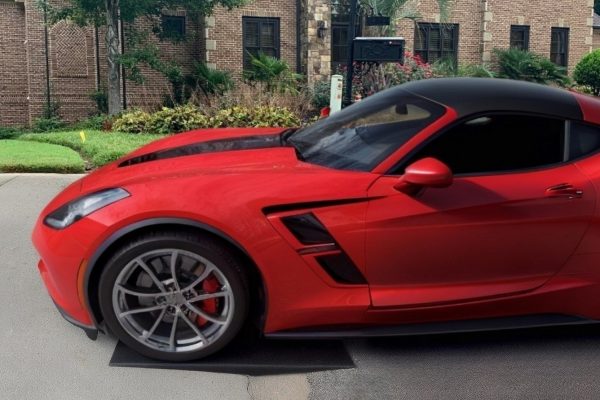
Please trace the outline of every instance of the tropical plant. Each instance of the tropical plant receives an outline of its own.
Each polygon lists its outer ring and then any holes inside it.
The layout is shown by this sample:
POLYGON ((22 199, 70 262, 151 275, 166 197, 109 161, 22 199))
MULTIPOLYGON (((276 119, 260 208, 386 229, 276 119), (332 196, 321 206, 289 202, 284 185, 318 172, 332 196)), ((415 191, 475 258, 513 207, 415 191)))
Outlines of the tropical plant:
POLYGON ((234 88, 234 83, 230 73, 228 72, 209 67, 204 63, 196 63, 191 74, 187 78, 188 85, 196 90, 200 90, 207 98, 211 95, 222 95, 234 88))
POLYGON ((497 59, 496 65, 498 72, 498 77, 519 80, 534 82, 544 84, 555 84, 561 86, 569 85, 570 81, 566 73, 566 69, 555 64, 549 59, 534 53, 517 49, 495 49, 494 53, 497 59))
POLYGON ((573 77, 576 82, 581 85, 589 88, 594 95, 599 96, 600 94, 600 49, 585 56, 577 65, 574 70, 573 77))
POLYGON ((440 60, 432 65, 434 75, 437 77, 467 77, 490 78, 494 78, 495 74, 488 65, 482 64, 461 64, 457 65, 453 60, 440 60))
POLYGON ((288 92, 292 94, 297 94, 299 83, 302 78, 302 76, 293 72, 286 61, 261 53, 260 53, 256 56, 250 54, 252 68, 244 72, 244 77, 247 82, 260 82, 265 84, 268 91, 272 92, 276 91, 283 92, 288 92))

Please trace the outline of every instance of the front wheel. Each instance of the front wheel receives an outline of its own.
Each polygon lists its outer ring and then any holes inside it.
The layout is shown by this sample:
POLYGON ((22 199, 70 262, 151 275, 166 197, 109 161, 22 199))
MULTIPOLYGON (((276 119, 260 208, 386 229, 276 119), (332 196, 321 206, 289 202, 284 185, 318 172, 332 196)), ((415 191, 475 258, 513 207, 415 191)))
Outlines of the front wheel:
POLYGON ((246 278, 239 261, 225 247, 210 237, 187 232, 172 231, 147 234, 131 242, 119 250, 107 264, 100 281, 99 294, 100 306, 108 328, 124 343, 145 356, 168 361, 186 361, 205 357, 221 349, 234 338, 241 328, 248 313, 249 296, 246 278))

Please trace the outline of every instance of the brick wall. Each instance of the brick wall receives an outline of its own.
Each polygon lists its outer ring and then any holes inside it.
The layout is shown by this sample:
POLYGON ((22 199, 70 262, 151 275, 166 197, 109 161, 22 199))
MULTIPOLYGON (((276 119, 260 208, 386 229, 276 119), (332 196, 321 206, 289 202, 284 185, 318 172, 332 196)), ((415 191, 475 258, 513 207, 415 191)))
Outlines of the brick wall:
MULTIPOLYGON (((531 25, 530 50, 549 57, 552 27, 570 27, 569 60, 570 69, 595 46, 599 46, 600 34, 592 28, 593 0, 571 0, 568 5, 536 0, 524 2, 511 2, 504 0, 454 0, 448 22, 459 24, 459 62, 477 64, 490 60, 493 47, 508 48, 511 24, 531 25)), ((46 59, 43 17, 34 0, 0 0, 0 125, 23 125, 31 123, 42 114, 46 103, 46 59)), ((243 55, 242 16, 272 17, 280 20, 280 56, 296 70, 297 44, 297 6, 295 0, 254 0, 250 5, 230 11, 222 8, 215 9, 215 15, 197 23, 188 17, 186 26, 190 39, 182 43, 162 42, 152 39, 160 49, 165 61, 172 60, 182 65, 187 73, 195 61, 203 60, 219 68, 229 70, 239 77, 242 70, 243 55)), ((100 73, 100 86, 106 86, 107 67, 103 28, 99 33, 99 72, 96 66, 96 41, 93 29, 77 27, 67 22, 61 22, 49 28, 51 94, 53 99, 59 102, 62 117, 70 121, 83 118, 96 110, 88 95, 97 88, 96 75, 100 73)), ((328 0, 302 0, 301 41, 301 67, 310 83, 330 75, 330 29, 324 39, 317 38, 318 21, 323 21, 331 28, 330 6, 328 0)), ((129 107, 157 108, 170 91, 170 85, 160 73, 145 68, 146 83, 139 85, 127 81, 127 98, 129 107)), ((440 18, 436 0, 409 0, 406 4, 420 15, 420 22, 438 22, 440 18)), ((397 23, 397 34, 406 38, 408 50, 412 50, 414 45, 414 21, 404 19, 397 23)), ((150 28, 150 21, 138 21, 136 28, 150 28)), ((66 0, 52 0, 54 5, 66 0)))
MULTIPOLYGON (((551 27, 570 27, 569 60, 570 70, 586 54, 592 49, 592 30, 593 0, 571 0, 568 5, 539 0, 519 1, 493 0, 455 0, 452 4, 451 12, 447 22, 459 24, 459 44, 458 55, 459 63, 480 63, 490 61, 493 48, 508 48, 510 41, 510 25, 530 25, 530 50, 546 57, 550 56, 551 27)), ((418 21, 429 22, 440 22, 440 16, 437 2, 433 0, 410 0, 407 5, 414 8, 421 17, 418 21)), ((410 20, 403 20, 398 23, 397 34, 407 39, 407 48, 412 51, 414 46, 414 22, 410 20)))
POLYGON ((0 1, 0 26, 2 30, 0 37, 0 79, 0 125, 27 125, 29 121, 29 115, 27 95, 28 77, 26 73, 27 69, 27 55, 25 41, 25 9, 22 3, 0 1))
MULTIPOLYGON (((181 42, 167 41, 161 41, 153 35, 148 39, 159 48, 162 61, 166 63, 172 61, 181 66, 185 73, 190 73, 195 62, 202 61, 204 52, 203 39, 203 27, 201 23, 188 16, 186 20, 186 31, 187 39, 181 42)), ((146 109, 154 109, 161 106, 165 97, 171 95, 171 86, 167 80, 161 73, 151 69, 144 65, 141 70, 146 80, 141 85, 130 81, 126 81, 126 97, 128 107, 138 107, 146 109)), ((141 19, 135 23, 134 28, 143 31, 151 31, 153 24, 158 22, 141 19)), ((185 11, 164 12, 169 15, 186 16, 185 11)), ((126 25, 125 31, 126 35, 129 28, 126 25)), ((106 79, 104 74, 102 79, 106 79)))
POLYGON ((592 51, 593 0, 572 0, 566 3, 551 3, 541 0, 530 0, 522 2, 508 2, 504 0, 488 0, 492 21, 490 28, 492 44, 496 47, 505 48, 509 46, 510 24, 530 25, 530 50, 546 57, 550 57, 551 27, 563 27, 570 28, 569 53, 569 69, 572 70, 582 57, 592 51))
MULTIPOLYGON (((459 40, 458 53, 459 63, 473 63, 480 64, 482 57, 483 23, 483 9, 482 0, 455 0, 451 6, 451 12, 447 21, 448 23, 459 24, 459 40)), ((418 22, 430 22, 435 23, 440 21, 440 13, 437 1, 433 0, 409 0, 408 6, 416 11, 420 17, 418 22)), ((404 19, 399 21, 396 34, 405 38, 407 49, 412 52, 414 48, 415 22, 412 20, 404 19)))
POLYGON ((220 7, 215 9, 214 16, 207 19, 207 40, 206 44, 207 54, 207 63, 214 64, 219 68, 233 72, 235 77, 239 77, 243 69, 242 17, 247 16, 280 18, 280 47, 281 59, 286 60, 292 69, 296 70, 296 15, 296 0, 254 0, 249 5, 229 11, 220 7))

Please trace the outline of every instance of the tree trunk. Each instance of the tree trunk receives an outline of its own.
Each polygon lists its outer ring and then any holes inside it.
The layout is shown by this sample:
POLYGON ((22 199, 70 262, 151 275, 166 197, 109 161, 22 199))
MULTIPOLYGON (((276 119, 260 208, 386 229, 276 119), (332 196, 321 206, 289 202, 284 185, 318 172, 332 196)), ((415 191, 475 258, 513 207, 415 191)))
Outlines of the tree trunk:
POLYGON ((121 68, 118 60, 120 53, 119 20, 119 0, 105 0, 107 14, 107 30, 106 34, 107 46, 108 74, 108 101, 109 115, 114 115, 118 114, 122 111, 121 90, 121 68))

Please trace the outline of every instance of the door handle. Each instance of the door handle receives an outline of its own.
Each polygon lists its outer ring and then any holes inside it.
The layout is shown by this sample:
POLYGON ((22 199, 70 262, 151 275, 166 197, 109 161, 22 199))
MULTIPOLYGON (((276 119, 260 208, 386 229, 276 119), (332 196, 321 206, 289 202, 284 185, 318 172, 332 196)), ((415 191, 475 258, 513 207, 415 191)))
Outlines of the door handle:
POLYGON ((563 184, 559 184, 546 189, 546 197, 559 197, 572 199, 577 198, 583 198, 583 190, 576 187, 570 184, 564 183, 563 184))

